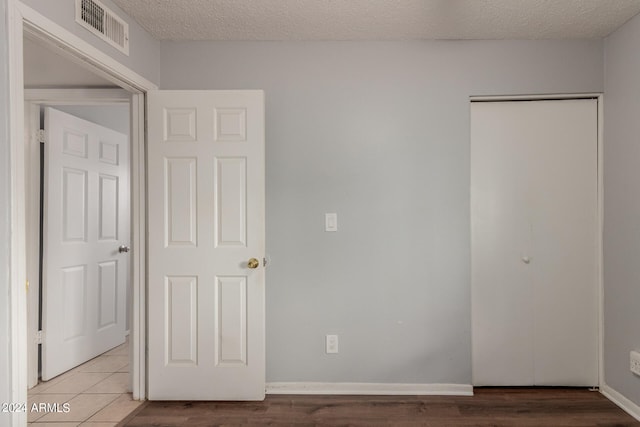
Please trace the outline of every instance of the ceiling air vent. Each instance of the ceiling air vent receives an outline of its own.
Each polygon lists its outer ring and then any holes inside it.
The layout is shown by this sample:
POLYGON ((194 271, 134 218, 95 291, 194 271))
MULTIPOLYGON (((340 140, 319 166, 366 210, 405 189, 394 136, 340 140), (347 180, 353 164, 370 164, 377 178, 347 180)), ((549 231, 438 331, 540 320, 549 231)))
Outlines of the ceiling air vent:
POLYGON ((76 0, 76 21, 83 26, 101 38, 127 55, 129 55, 129 47, 128 24, 97 0, 76 0))

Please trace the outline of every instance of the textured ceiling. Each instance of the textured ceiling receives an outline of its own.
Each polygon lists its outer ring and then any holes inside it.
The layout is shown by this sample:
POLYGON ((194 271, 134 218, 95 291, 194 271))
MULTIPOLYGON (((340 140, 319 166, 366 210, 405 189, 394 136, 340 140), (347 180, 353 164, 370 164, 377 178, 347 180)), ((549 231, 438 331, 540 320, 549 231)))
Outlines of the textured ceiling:
POLYGON ((640 0, 113 0, 157 39, 168 40, 388 40, 411 39, 555 39, 602 38, 614 31, 640 11, 640 0))

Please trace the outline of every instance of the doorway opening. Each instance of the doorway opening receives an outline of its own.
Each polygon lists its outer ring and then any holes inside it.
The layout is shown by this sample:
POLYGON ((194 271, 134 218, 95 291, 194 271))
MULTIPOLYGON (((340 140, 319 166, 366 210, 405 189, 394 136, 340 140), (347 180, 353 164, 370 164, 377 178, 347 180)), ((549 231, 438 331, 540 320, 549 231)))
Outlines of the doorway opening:
MULTIPOLYGON (((19 1, 9 2, 7 10, 10 24, 8 41, 10 58, 9 65, 10 106, 11 176, 11 213, 13 233, 11 239, 11 298, 10 302, 11 344, 10 352, 12 395, 12 401, 26 402, 29 370, 27 365, 29 342, 27 320, 29 279, 33 280, 27 268, 28 254, 39 250, 31 243, 33 231, 28 228, 28 219, 32 216, 30 176, 33 166, 29 163, 31 137, 25 125, 29 115, 25 114, 24 71, 24 37, 35 40, 50 51, 107 81, 110 87, 118 87, 128 95, 131 116, 130 147, 131 210, 130 261, 131 299, 132 303, 131 324, 129 338, 132 399, 144 400, 146 396, 146 371, 145 346, 146 339, 145 268, 145 218, 144 123, 144 98, 147 91, 157 89, 156 85, 124 66, 116 60, 19 1)), ((80 89, 73 91, 66 89, 50 89, 50 94, 64 95, 66 102, 85 100, 88 89, 80 89)), ((12 425, 24 425, 28 421, 25 413, 11 414, 12 425)), ((36 103, 47 103, 51 100, 37 93, 30 101, 36 103)))
POLYGON ((27 246, 27 270, 31 280, 28 297, 28 403, 69 403, 70 413, 56 414, 29 412, 28 422, 79 421, 95 420, 117 422, 140 403, 132 400, 129 335, 131 327, 131 285, 128 254, 120 249, 129 247, 130 231, 129 164, 131 119, 130 108, 131 97, 127 92, 50 50, 38 40, 24 37, 25 128, 31 137, 25 141, 28 149, 27 246), (74 177, 84 177, 85 191, 80 198, 69 197, 74 177), (65 220, 73 228, 81 224, 83 239, 64 239, 65 220), (73 144, 79 143, 85 154, 71 150, 73 144), (69 209, 74 202, 82 204, 75 214, 69 209), (78 406, 92 409, 88 412, 73 409, 78 406))

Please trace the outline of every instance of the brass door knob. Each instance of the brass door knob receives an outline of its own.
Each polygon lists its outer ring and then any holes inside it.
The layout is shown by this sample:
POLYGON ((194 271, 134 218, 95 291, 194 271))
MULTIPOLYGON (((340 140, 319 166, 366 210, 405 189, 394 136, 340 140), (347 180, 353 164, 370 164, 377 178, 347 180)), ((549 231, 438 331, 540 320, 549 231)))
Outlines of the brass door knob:
POLYGON ((256 258, 250 258, 247 264, 249 269, 254 269, 258 267, 260 263, 259 262, 256 258))

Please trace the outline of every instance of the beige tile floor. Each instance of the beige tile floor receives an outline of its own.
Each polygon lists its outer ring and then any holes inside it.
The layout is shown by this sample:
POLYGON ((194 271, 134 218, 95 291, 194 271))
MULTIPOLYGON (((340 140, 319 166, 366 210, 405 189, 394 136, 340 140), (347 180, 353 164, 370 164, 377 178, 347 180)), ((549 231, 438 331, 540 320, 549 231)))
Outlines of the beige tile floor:
POLYGON ((127 342, 47 382, 41 382, 28 392, 28 409, 35 403, 58 404, 62 410, 63 404, 68 403, 69 411, 49 412, 28 412, 28 426, 39 427, 75 427, 80 426, 103 427, 111 427, 115 426, 137 408, 142 402, 132 400, 131 393, 127 393, 129 382, 129 371, 128 342, 127 342))

